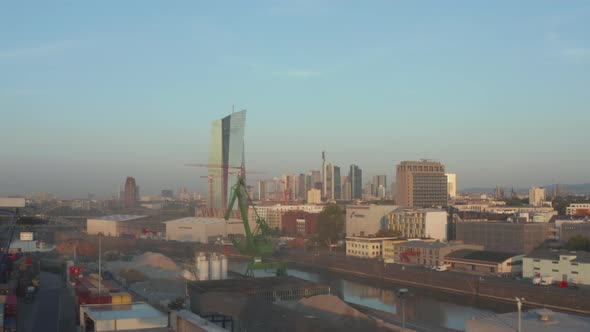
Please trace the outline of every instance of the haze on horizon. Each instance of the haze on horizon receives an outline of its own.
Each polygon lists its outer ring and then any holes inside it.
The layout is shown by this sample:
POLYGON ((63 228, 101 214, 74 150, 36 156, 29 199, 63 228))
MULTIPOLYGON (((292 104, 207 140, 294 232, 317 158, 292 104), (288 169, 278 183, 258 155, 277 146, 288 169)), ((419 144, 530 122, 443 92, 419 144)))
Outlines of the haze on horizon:
POLYGON ((0 8, 0 195, 50 192, 67 197, 84 197, 87 192, 107 196, 115 192, 128 176, 135 176, 143 194, 155 194, 164 188, 206 191, 205 169, 184 167, 187 162, 208 162, 211 122, 231 113, 232 107, 249 109, 246 121, 246 161, 248 169, 268 171, 257 179, 321 168, 321 150, 346 173, 351 162, 361 166, 364 179, 384 173, 392 183, 397 162, 423 158, 438 159, 457 175, 459 189, 498 185, 524 187, 554 183, 589 183, 590 156, 580 146, 588 140, 590 68, 590 4, 585 1, 497 1, 488 3, 423 1, 376 1, 369 3, 314 1, 257 1, 245 3, 106 1, 93 3, 39 2, 6 2, 0 8))

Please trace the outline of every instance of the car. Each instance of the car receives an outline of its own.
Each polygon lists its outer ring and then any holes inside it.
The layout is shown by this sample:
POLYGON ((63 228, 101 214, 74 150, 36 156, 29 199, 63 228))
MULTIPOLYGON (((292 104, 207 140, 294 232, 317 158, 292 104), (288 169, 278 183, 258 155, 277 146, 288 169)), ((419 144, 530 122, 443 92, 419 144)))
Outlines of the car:
POLYGON ((442 266, 437 266, 433 267, 433 270, 438 272, 447 271, 447 266, 445 265, 440 265, 442 266))

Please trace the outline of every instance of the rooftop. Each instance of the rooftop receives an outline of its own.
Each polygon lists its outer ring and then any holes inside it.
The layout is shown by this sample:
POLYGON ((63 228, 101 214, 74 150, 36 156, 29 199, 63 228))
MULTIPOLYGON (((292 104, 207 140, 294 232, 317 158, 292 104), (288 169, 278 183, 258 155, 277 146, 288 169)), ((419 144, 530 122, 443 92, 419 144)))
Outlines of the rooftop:
POLYGON ((570 261, 573 262, 590 263, 590 252, 582 251, 571 251, 563 249, 559 250, 543 249, 538 249, 525 256, 528 258, 539 259, 554 260, 559 261, 561 255, 576 256, 576 258, 570 261))
POLYGON ((423 248, 437 248, 435 249, 441 248, 452 247, 458 245, 463 245, 461 244, 454 244, 443 242, 431 242, 419 241, 411 240, 406 243, 402 243, 402 245, 410 245, 414 247, 423 248))
POLYGON ((149 217, 148 216, 144 215, 122 215, 118 214, 116 215, 112 215, 100 217, 90 218, 89 219, 99 220, 120 221, 128 221, 140 219, 149 217))
MULTIPOLYGON (((193 223, 210 224, 224 222, 225 222, 225 218, 205 217, 186 217, 184 218, 172 220, 162 222, 168 224, 195 224, 193 223)), ((231 218, 226 222, 231 223, 243 223, 243 221, 238 219, 231 218)))
POLYGON ((520 254, 498 252, 467 249, 462 249, 451 253, 445 257, 448 258, 454 258, 464 260, 469 260, 476 261, 497 263, 501 263, 511 258, 519 255, 520 254))
MULTIPOLYGON (((557 331, 555 332, 570 331, 590 331, 590 318, 555 312, 547 309, 534 309, 522 313, 522 329, 525 331, 548 332, 557 331), (541 315, 548 317, 548 321, 539 320, 541 315)), ((512 313, 499 314, 474 320, 467 320, 466 324, 468 332, 473 331, 516 331, 518 326, 518 312, 510 312, 512 313)))
POLYGON ((131 319, 135 319, 159 317, 165 317, 167 316, 146 303, 133 303, 131 304, 122 304, 116 305, 110 304, 88 305, 83 305, 82 308, 93 320, 97 321, 106 320, 131 319))

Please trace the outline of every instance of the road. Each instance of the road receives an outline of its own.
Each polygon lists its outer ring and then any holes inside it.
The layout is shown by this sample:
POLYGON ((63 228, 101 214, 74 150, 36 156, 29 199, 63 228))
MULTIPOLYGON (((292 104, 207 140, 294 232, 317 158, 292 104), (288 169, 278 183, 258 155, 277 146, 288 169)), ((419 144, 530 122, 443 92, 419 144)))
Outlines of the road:
POLYGON ((64 332, 75 331, 75 311, 73 298, 67 291, 59 275, 53 273, 41 272, 41 286, 32 303, 24 303, 24 299, 19 299, 19 315, 18 330, 25 332, 64 332))

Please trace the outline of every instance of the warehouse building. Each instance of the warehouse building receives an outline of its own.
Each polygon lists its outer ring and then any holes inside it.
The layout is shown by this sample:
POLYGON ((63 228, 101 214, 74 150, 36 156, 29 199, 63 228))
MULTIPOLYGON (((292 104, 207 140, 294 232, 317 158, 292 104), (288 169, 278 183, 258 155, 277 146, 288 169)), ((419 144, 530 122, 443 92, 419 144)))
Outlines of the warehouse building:
POLYGON ((100 234, 106 236, 113 236, 118 237, 125 233, 129 227, 129 222, 136 222, 148 218, 148 216, 142 215, 110 215, 110 216, 91 218, 87 219, 87 233, 90 235, 96 235, 100 234))
POLYGON ((346 237, 346 255, 348 256, 364 258, 381 258, 383 254, 383 242, 386 240, 391 240, 394 238, 388 237, 346 237))
POLYGON ((480 273, 488 273, 510 275, 518 275, 522 273, 522 262, 524 254, 518 254, 467 249, 463 249, 452 252, 445 257, 445 261, 449 264, 451 268, 467 272, 480 273))
MULTIPOLYGON (((243 221, 238 219, 232 219, 226 220, 222 218, 194 217, 183 218, 164 222, 166 229, 166 239, 169 240, 185 242, 194 242, 209 243, 214 242, 219 238, 225 238, 245 234, 244 230, 243 221)), ((249 226, 253 227, 252 221, 249 226)))
POLYGON ((552 277, 557 281, 565 281, 580 284, 590 284, 590 253, 582 251, 554 250, 541 249, 532 252, 523 258, 523 277, 527 278, 540 277, 552 277))

